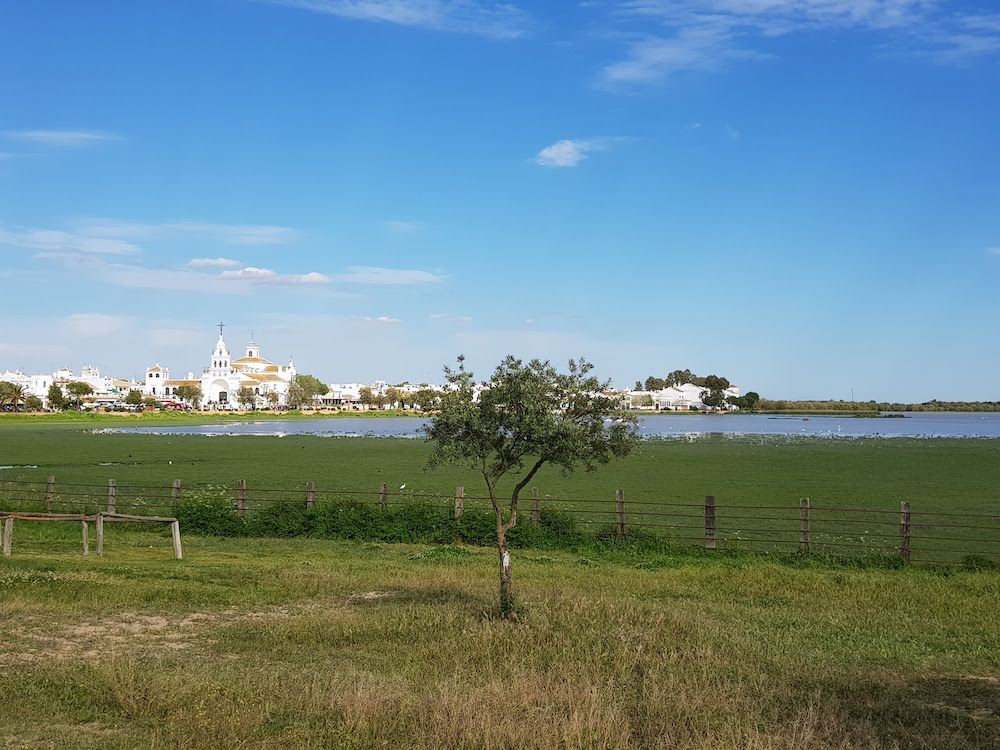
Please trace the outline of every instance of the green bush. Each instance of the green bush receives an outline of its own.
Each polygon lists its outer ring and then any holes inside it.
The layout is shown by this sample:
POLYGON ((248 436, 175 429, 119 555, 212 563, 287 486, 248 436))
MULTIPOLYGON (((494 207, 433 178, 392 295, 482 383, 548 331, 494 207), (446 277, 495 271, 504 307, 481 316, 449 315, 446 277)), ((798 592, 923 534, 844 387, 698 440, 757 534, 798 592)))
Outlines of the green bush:
POLYGON ((175 515, 184 531, 189 533, 219 536, 244 536, 247 532, 247 526, 244 518, 237 513, 229 501, 220 499, 203 499, 194 498, 181 501, 175 508, 175 515))

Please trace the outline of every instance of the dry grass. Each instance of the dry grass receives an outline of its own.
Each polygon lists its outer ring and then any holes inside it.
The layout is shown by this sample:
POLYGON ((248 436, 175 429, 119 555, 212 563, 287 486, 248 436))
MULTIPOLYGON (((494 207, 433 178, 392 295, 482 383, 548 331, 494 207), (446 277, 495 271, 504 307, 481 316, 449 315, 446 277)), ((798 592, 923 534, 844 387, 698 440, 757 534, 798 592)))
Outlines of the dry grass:
POLYGON ((101 561, 53 553, 51 541, 32 540, 25 531, 14 559, 0 563, 0 699, 4 707, 0 747, 165 748, 742 748, 990 748, 1000 746, 1000 575, 994 573, 797 568, 757 561, 657 561, 656 570, 559 553, 515 560, 523 611, 517 624, 491 619, 495 573, 491 554, 420 555, 421 548, 303 541, 187 540, 188 559, 176 564, 149 534, 129 534, 101 561))

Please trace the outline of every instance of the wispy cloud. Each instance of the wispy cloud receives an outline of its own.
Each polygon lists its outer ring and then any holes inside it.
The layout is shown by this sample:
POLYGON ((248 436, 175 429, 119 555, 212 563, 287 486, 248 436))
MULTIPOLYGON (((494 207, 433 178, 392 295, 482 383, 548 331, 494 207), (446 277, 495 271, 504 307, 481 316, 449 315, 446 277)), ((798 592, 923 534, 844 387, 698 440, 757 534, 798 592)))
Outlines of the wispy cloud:
POLYGON ((365 321, 384 324, 397 324, 402 322, 400 319, 388 316, 382 316, 372 317, 366 316, 362 318, 365 321))
POLYGON ((270 269, 253 267, 248 267, 237 270, 224 271, 218 276, 223 279, 272 284, 328 284, 331 280, 329 276, 316 272, 311 272, 304 274, 280 274, 270 269))
POLYGON ((1000 246, 996 247, 992 247, 987 249, 988 253, 996 255, 1000 255, 1000 246))
POLYGON ((194 268, 235 268, 240 266, 241 262, 237 260, 221 257, 216 258, 194 258, 188 261, 187 265, 194 268))
POLYGON ((513 4, 482 2, 475 0, 264 0, 269 3, 306 10, 352 20, 381 22, 440 31, 476 35, 499 40, 515 39, 526 35, 530 26, 530 15, 513 4))
POLYGON ((113 237, 136 240, 146 240, 167 239, 179 237, 200 237, 232 245, 274 245, 287 244, 296 238, 297 232, 290 227, 271 225, 253 225, 231 224, 186 220, 156 223, 123 221, 107 219, 90 219, 81 223, 80 231, 95 236, 113 237))
POLYGON ((79 313, 68 316, 64 322, 69 331, 76 337, 89 338, 103 337, 117 334, 128 328, 132 322, 129 317, 99 313, 79 313))
POLYGON ((370 285, 418 285, 439 284, 444 282, 444 278, 438 274, 427 271, 414 269, 398 269, 368 266, 350 266, 345 273, 337 274, 332 277, 333 280, 344 283, 370 285))
POLYGON ((560 140, 540 150, 531 161, 537 165, 546 167, 563 168, 578 166, 591 152, 604 151, 614 142, 624 140, 623 138, 596 137, 584 139, 566 139, 560 140))
POLYGON ((618 89, 661 82, 680 72, 715 71, 736 61, 772 59, 772 55, 766 50, 768 39, 798 33, 837 32, 854 29, 880 34, 875 44, 887 42, 911 54, 941 61, 957 62, 1000 53, 1000 15, 947 12, 937 0, 631 0, 615 6, 613 20, 621 33, 631 37, 624 57, 603 67, 598 77, 599 87, 618 89))
POLYGON ((439 313, 435 314, 429 314, 429 319, 437 321, 449 321, 468 322, 472 321, 472 317, 466 315, 444 314, 439 313))
POLYGON ((16 247, 41 252, 122 255, 138 254, 140 247, 131 242, 115 238, 92 236, 85 234, 54 230, 22 228, 13 230, 0 229, 0 246, 16 247))
POLYGON ((53 147, 82 147, 122 139, 119 135, 113 133, 98 131, 76 130, 13 130, 2 133, 8 138, 19 141, 53 147))

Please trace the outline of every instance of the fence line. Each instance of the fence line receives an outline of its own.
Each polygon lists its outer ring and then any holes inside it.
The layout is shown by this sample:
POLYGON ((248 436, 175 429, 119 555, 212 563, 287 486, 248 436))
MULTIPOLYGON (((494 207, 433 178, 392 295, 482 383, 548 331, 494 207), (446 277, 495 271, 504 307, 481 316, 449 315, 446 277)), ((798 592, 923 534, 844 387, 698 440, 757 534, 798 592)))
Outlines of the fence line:
MULTIPOLYGON (((618 539, 648 537, 672 542, 695 543, 707 550, 793 551, 805 555, 824 548, 849 549, 861 554, 890 554, 907 561, 958 564, 957 556, 975 557, 979 561, 1000 558, 1000 532, 1000 515, 920 510, 903 500, 898 509, 821 506, 803 496, 796 505, 719 503, 713 495, 697 501, 628 500, 624 488, 605 499, 542 496, 536 486, 521 499, 519 524, 549 525, 568 520, 556 533, 577 536, 603 536, 618 539)), ((207 499, 226 502, 241 518, 279 506, 298 505, 311 512, 329 502, 347 502, 387 513, 407 504, 444 511, 442 519, 459 526, 469 522, 470 513, 492 512, 488 496, 469 494, 459 485, 452 494, 390 490, 384 481, 378 487, 345 489, 318 487, 312 480, 295 487, 249 486, 245 479, 225 484, 184 485, 179 478, 166 485, 120 484, 112 478, 105 484, 56 481, 55 475, 43 481, 0 480, 0 512, 32 512, 71 508, 80 513, 122 514, 123 509, 174 510, 185 502, 207 499), (11 503, 32 506, 28 509, 11 507, 11 503)))

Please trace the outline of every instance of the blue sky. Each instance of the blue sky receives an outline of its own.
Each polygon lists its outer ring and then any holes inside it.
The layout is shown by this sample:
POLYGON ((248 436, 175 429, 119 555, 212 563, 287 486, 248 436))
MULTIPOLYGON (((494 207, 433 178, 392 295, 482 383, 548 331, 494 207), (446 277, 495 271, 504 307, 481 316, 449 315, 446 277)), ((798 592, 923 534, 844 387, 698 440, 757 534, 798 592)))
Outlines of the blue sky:
POLYGON ((772 397, 906 399, 1000 399, 1000 12, 989 3, 930 0, 709 0, 504 4, 473 0, 104 0, 7 3, 0 25, 0 281, 3 291, 0 367, 39 371, 88 363, 128 376, 157 360, 179 373, 202 368, 222 318, 234 349, 253 332, 266 354, 332 381, 440 379, 440 366, 461 352, 481 371, 509 352, 558 360, 584 355, 618 385, 678 368, 715 372, 772 397))

